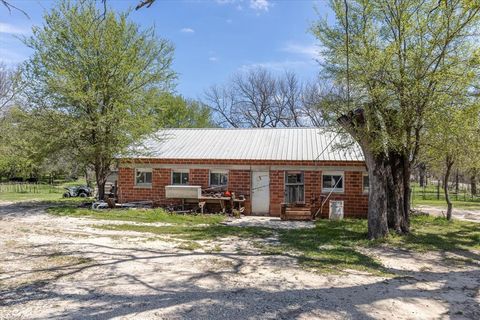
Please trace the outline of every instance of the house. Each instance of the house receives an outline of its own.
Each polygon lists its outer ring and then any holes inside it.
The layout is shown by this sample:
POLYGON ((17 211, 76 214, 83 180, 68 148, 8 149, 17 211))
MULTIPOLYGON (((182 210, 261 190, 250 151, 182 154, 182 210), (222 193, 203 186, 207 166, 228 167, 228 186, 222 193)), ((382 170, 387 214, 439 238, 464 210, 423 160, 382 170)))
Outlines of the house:
POLYGON ((165 129, 143 143, 144 150, 136 156, 120 159, 118 171, 119 202, 150 200, 157 205, 167 205, 179 200, 166 198, 165 192, 166 186, 175 185, 200 186, 205 189, 214 186, 224 186, 228 191, 245 196, 245 214, 280 216, 283 203, 300 205, 315 213, 321 208, 320 216, 328 218, 330 201, 343 201, 344 217, 366 217, 368 208, 368 178, 362 153, 357 145, 347 148, 339 148, 341 140, 337 134, 318 128, 266 128, 230 129, 209 128, 207 129, 165 129))

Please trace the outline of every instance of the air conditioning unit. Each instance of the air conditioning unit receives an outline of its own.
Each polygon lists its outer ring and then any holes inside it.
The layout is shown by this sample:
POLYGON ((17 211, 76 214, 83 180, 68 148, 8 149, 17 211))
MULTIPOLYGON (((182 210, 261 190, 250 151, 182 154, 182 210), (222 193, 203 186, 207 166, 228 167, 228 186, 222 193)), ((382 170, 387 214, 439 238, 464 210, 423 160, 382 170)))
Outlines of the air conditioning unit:
POLYGON ((329 219, 332 220, 342 220, 344 217, 344 201, 331 201, 333 200, 329 201, 329 219))

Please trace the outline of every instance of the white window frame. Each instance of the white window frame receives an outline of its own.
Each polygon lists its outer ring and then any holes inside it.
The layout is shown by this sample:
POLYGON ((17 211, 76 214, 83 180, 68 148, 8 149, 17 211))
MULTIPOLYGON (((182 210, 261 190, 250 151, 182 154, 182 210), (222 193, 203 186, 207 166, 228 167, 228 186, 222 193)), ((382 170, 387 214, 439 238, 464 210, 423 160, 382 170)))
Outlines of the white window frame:
POLYGON ((345 172, 343 171, 324 171, 326 172, 322 172, 322 179, 321 183, 322 193, 331 193, 329 192, 336 193, 344 193, 345 191, 345 172), (334 175, 340 175, 342 178, 342 187, 341 189, 337 187, 338 188, 324 188, 323 185, 324 176, 331 176, 334 175))
POLYGON ((189 185, 190 181, 190 170, 188 169, 175 169, 171 170, 171 184, 174 185, 189 185), (173 177, 174 173, 187 173, 188 175, 188 180, 187 184, 179 183, 181 184, 174 184, 173 177))
POLYGON ((229 171, 227 170, 209 170, 209 186, 212 187, 228 186, 229 180, 229 171), (213 173, 223 174, 227 176, 227 184, 225 185, 212 185, 211 182, 211 174, 215 174, 213 173))
POLYGON ((153 172, 152 168, 136 168, 134 174, 135 187, 144 188, 150 188, 152 187, 153 179, 153 172), (143 173, 141 172, 147 173, 151 173, 152 178, 152 182, 148 183, 137 183, 137 173, 140 173, 138 172, 143 173))
POLYGON ((365 177, 368 177, 368 172, 364 172, 362 175, 362 191, 364 194, 368 194, 369 192, 369 186, 368 189, 365 189, 364 182, 365 177))

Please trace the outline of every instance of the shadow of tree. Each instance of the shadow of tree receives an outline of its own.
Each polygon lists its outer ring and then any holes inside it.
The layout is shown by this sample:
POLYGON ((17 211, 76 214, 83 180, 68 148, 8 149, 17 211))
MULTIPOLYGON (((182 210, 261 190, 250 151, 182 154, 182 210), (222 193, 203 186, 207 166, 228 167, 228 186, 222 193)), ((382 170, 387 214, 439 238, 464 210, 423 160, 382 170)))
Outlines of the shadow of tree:
MULTIPOLYGON (((277 289, 257 283, 229 286, 224 280, 241 273, 247 258, 262 257, 262 265, 255 266, 261 269, 266 263, 282 268, 291 265, 294 257, 287 254, 270 256, 230 253, 172 253, 150 249, 113 247, 88 243, 83 245, 90 250, 68 252, 69 247, 77 247, 83 244, 58 243, 66 252, 96 257, 89 263, 74 263, 57 267, 19 270, 10 279, 20 276, 24 272, 34 273, 48 271, 53 275, 46 281, 0 290, 0 306, 19 306, 30 301, 39 302, 49 300, 69 302, 69 308, 51 316, 68 319, 105 319, 124 316, 135 317, 146 311, 150 317, 163 317, 165 309, 174 313, 176 317, 192 319, 227 319, 264 318, 291 319, 302 315, 341 314, 348 318, 363 319, 373 319, 368 306, 389 299, 400 299, 408 301, 419 299, 435 299, 446 305, 450 315, 461 314, 466 318, 479 319, 480 308, 475 299, 480 285, 480 269, 446 272, 414 272, 389 269, 389 272, 401 275, 391 279, 372 277, 370 283, 346 286, 294 288, 282 288, 280 279, 277 289), (151 265, 162 266, 173 258, 192 262, 213 257, 230 261, 228 267, 206 272, 188 272, 177 270, 179 277, 171 281, 163 282, 159 273, 157 278, 154 270, 144 269, 126 273, 119 270, 119 266, 126 263, 139 262, 151 265), (82 293, 67 293, 55 288, 55 281, 74 281, 82 293), (101 268, 101 279, 109 282, 100 281, 92 287, 90 281, 84 282, 81 278, 71 277, 88 271, 95 274, 101 268), (139 290, 132 292, 108 289, 125 283, 138 285, 139 290), (417 288, 419 284, 437 282, 439 287, 429 290, 417 288), (216 285, 208 287, 202 284, 202 280, 216 280, 216 285), (465 286, 465 279, 478 279, 475 283, 465 286), (456 298, 449 301, 449 295, 453 291, 456 298)), ((47 250, 50 245, 41 245, 34 248, 47 250)), ((23 258, 28 259, 29 255, 24 253, 23 258)), ((250 273, 258 271, 253 268, 250 273)))

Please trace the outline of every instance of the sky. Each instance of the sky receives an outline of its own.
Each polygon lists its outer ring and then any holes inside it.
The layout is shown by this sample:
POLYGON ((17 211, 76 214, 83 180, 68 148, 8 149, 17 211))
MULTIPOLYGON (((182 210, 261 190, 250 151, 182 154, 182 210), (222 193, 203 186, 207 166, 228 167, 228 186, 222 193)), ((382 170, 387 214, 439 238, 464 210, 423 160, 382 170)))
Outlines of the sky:
MULTIPOLYGON (((321 16, 332 16, 325 1, 315 0, 157 0, 150 8, 145 8, 131 12, 130 19, 145 28, 154 27, 158 37, 168 39, 175 47, 173 70, 178 73, 176 92, 188 98, 201 99, 209 86, 225 84, 233 74, 245 71, 258 66, 266 68, 274 72, 294 71, 301 80, 312 80, 319 73, 318 56, 318 43, 308 28, 321 16)), ((56 2, 37 0, 11 0, 12 4, 24 10, 29 17, 15 10, 9 12, 5 7, 0 7, 0 61, 13 66, 27 59, 31 52, 17 37, 29 36, 32 25, 43 25, 42 15, 56 2)), ((107 0, 108 6, 118 11, 124 11, 135 6, 140 0, 107 0)))

